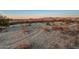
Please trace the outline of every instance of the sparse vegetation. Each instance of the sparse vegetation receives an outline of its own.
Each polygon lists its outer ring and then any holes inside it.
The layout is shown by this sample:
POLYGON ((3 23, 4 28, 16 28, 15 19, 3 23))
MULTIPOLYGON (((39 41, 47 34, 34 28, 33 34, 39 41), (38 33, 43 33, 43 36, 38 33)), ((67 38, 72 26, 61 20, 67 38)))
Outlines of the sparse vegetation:
POLYGON ((8 27, 9 25, 9 19, 5 16, 0 15, 0 27, 8 27))
MULTIPOLYGON (((11 45, 13 45, 13 46, 9 48, 14 48, 18 49, 16 48, 22 49, 31 48, 42 49, 40 48, 46 49, 44 48, 51 49, 70 49, 79 48, 79 26, 77 22, 76 23, 72 22, 71 23, 69 18, 69 22, 67 21, 69 23, 61 22, 63 21, 59 22, 60 21, 54 22, 56 21, 52 22, 40 23, 41 24, 37 23, 31 23, 27 24, 26 28, 30 31, 28 32, 23 30, 23 31, 18 31, 18 33, 15 32, 15 35, 14 33, 6 35, 4 32, 5 36, 2 36, 6 39, 5 37, 7 36, 8 37, 9 35, 9 39, 6 40, 8 41, 2 40, 4 41, 0 43, 1 45, 1 43, 7 45, 7 44, 3 42, 5 42, 12 43, 10 42, 14 43, 13 42, 13 41, 17 43, 18 43, 18 42, 20 39, 21 38, 25 38, 26 42, 23 40, 24 41, 19 43, 19 44, 15 44, 15 43, 11 45), (27 44, 27 43, 27 38, 29 42, 29 44, 27 44), (41 26, 38 25, 42 24, 41 25, 41 26), (24 31, 24 33, 22 32, 24 31)), ((6 19, 6 17, 1 16, 0 22, 0 26, 9 26, 8 19, 6 19)))

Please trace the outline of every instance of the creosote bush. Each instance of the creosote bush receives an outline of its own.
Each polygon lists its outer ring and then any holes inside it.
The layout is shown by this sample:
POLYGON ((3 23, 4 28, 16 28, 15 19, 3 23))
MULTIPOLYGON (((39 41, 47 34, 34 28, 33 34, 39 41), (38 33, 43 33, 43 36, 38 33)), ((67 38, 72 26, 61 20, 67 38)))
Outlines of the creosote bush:
POLYGON ((9 19, 5 16, 0 15, 0 27, 8 27, 9 25, 9 19))

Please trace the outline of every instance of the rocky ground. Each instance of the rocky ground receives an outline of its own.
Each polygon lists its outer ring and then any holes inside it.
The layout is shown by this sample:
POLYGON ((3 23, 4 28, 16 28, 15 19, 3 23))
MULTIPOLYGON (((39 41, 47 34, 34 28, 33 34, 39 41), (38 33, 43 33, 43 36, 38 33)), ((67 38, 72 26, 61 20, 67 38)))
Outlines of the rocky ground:
POLYGON ((77 25, 73 25, 68 27, 70 28, 67 30, 57 30, 49 29, 49 31, 44 29, 39 28, 35 28, 32 30, 30 31, 32 32, 25 32, 25 33, 19 30, 20 31, 16 31, 10 32, 0 33, 0 49, 16 49, 23 48, 27 49, 25 48, 38 49, 72 49, 79 48, 79 34, 78 30, 77 25))

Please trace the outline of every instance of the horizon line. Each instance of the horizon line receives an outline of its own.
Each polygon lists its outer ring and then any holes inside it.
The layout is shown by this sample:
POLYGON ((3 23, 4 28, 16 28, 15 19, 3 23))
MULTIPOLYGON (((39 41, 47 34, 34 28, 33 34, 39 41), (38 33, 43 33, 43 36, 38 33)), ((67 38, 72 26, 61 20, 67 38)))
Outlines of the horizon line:
POLYGON ((7 16, 8 18, 17 19, 24 19, 35 18, 40 18, 51 17, 74 17, 72 18, 76 17, 79 17, 79 16, 74 15, 76 16, 63 16, 59 15, 61 16, 7 16))

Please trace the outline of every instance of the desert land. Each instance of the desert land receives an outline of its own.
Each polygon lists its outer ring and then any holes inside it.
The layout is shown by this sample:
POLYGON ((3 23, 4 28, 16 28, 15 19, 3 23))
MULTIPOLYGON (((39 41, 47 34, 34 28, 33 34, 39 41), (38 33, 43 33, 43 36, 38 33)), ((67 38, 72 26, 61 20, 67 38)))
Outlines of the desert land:
POLYGON ((2 29, 2 27, 0 27, 1 31, 0 29, 0 49, 78 49, 79 47, 79 17, 44 17, 42 18, 37 18, 21 19, 14 19, 10 18, 9 21, 9 25, 6 29, 2 29))

